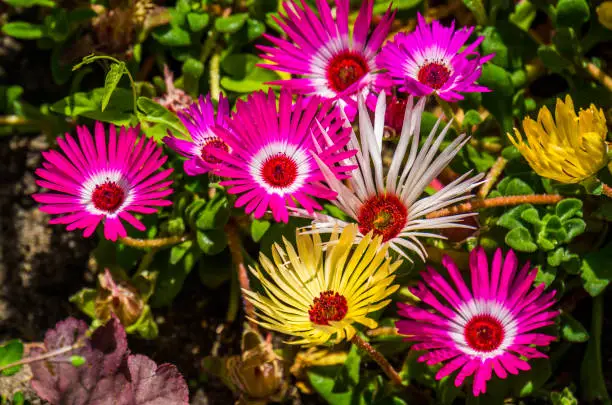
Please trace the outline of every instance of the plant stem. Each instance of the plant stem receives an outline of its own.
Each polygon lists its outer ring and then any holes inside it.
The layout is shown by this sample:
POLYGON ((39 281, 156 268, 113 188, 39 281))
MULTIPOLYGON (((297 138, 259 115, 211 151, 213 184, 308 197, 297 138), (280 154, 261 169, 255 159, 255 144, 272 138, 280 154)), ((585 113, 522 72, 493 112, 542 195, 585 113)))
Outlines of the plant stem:
POLYGON ((151 239, 140 239, 128 237, 121 238, 120 237, 118 241, 128 246, 140 249, 157 248, 157 249, 178 244, 186 241, 190 239, 190 235, 181 235, 179 236, 174 236, 161 238, 151 239))
POLYGON ((237 225, 233 222, 229 222, 225 228, 228 238, 228 246, 233 262, 237 269, 237 276, 241 291, 240 293, 243 303, 244 310, 249 320, 249 325, 254 331, 258 331, 258 326, 249 319, 255 319, 255 310, 253 304, 242 295, 242 290, 251 291, 248 275, 244 262, 244 258, 242 252, 242 245, 237 225))
POLYGON ((67 346, 61 348, 38 356, 25 358, 18 361, 0 367, 0 373, 4 370, 9 369, 13 367, 32 363, 45 360, 51 358, 64 354, 82 347, 85 345, 82 341, 76 341, 73 345, 67 346))
POLYGON ((401 377, 393 367, 382 354, 356 334, 355 334, 351 340, 351 343, 355 344, 359 348, 366 352, 373 360, 377 362, 384 372, 394 384, 401 386, 403 385, 401 377))
POLYGON ((218 101, 220 97, 220 54, 218 50, 215 51, 210 59, 209 71, 210 70, 209 76, 210 80, 210 92, 212 100, 218 101))
POLYGON ((397 336, 398 334, 397 329, 394 327, 377 327, 379 328, 369 330, 365 333, 370 337, 383 336, 397 336))
POLYGON ((496 161, 490 169, 485 179, 485 182, 481 186, 477 194, 477 198, 483 199, 487 196, 493 186, 503 171, 507 163, 507 160, 501 156, 499 156, 496 161))
POLYGON ((8 115, 6 116, 0 116, 0 125, 24 125, 30 123, 31 121, 24 117, 23 117, 16 115, 8 115))
POLYGON ((563 196, 556 194, 543 194, 539 195, 522 195, 516 196, 498 197, 481 200, 476 199, 462 204, 432 212, 426 216, 428 219, 451 215, 471 212, 481 208, 486 208, 506 206, 513 206, 526 203, 535 204, 555 204, 563 199, 563 196))
POLYGON ((605 73, 599 68, 592 63, 584 61, 583 63, 586 71, 591 77, 598 81, 612 93, 612 77, 611 77, 605 73))
POLYGON ((456 130, 459 134, 462 131, 461 124, 456 118, 452 108, 449 103, 442 99, 436 94, 435 97, 437 101, 442 108, 445 116, 447 120, 452 120, 452 125, 456 130))

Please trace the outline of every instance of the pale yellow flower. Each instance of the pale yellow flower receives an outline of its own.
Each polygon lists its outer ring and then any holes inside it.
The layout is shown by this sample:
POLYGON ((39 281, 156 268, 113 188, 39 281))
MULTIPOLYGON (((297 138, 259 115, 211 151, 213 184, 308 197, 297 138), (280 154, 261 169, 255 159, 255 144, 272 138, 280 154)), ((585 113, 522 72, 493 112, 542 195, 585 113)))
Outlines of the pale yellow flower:
POLYGON ((572 99, 568 94, 564 104, 561 99, 557 99, 554 121, 550 111, 545 107, 541 108, 538 115, 537 122, 528 117, 523 120, 523 127, 527 140, 526 144, 518 129, 514 129, 516 138, 508 134, 511 141, 519 150, 533 169, 541 176, 556 180, 563 183, 578 183, 594 175, 608 163, 606 139, 607 132, 606 121, 603 111, 592 104, 587 110, 582 110, 576 115, 572 99))
POLYGON ((605 1, 598 6, 596 10, 600 24, 607 28, 607 29, 612 30, 612 1, 605 1))
POLYGON ((367 234, 352 250, 357 231, 357 225, 348 225, 340 235, 335 231, 324 252, 319 234, 297 233, 297 252, 292 244, 284 239, 284 249, 277 243, 272 248, 273 262, 261 253, 260 260, 262 269, 250 269, 264 287, 265 294, 243 290, 247 298, 256 307, 257 317, 254 321, 268 329, 301 338, 287 343, 312 346, 325 343, 331 339, 337 343, 345 339, 349 340, 356 334, 355 323, 371 328, 377 327, 377 322, 367 316, 373 312, 384 308, 390 301, 389 296, 399 288, 393 284, 395 277, 393 273, 401 263, 401 259, 392 263, 387 254, 388 246, 382 244, 380 236, 372 238, 372 233, 367 234))

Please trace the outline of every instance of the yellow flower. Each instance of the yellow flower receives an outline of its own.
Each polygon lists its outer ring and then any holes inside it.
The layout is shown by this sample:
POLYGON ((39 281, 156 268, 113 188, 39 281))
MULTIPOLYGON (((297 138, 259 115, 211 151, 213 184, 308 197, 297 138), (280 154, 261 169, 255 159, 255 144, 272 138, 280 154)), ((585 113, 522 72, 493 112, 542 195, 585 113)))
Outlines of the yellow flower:
POLYGON ((607 29, 612 30, 612 1, 605 1, 598 6, 596 10, 600 24, 607 28, 607 29))
POLYGON ((371 232, 351 252, 357 232, 356 224, 345 227, 340 235, 335 231, 324 253, 319 234, 297 234, 297 251, 288 240, 284 240, 285 249, 276 243, 272 248, 273 262, 264 255, 260 254, 261 269, 249 269, 259 280, 265 290, 265 295, 245 290, 246 297, 255 307, 259 319, 254 320, 265 328, 301 338, 290 343, 312 346, 325 343, 333 338, 336 343, 345 339, 349 340, 357 333, 353 324, 357 323, 373 329, 378 324, 367 315, 385 307, 390 301, 387 297, 397 290, 398 286, 393 284, 395 277, 393 273, 401 265, 401 260, 392 263, 387 254, 388 245, 382 245, 381 237, 372 238, 371 232))
POLYGON ((545 106, 540 110, 536 122, 530 118, 524 118, 523 127, 528 143, 523 142, 522 134, 515 127, 514 131, 516 138, 508 134, 511 141, 519 150, 533 169, 541 176, 553 179, 563 183, 578 183, 592 176, 605 166, 608 161, 607 154, 606 138, 607 132, 606 121, 603 111, 592 104, 587 110, 582 110, 576 115, 572 99, 568 94, 564 102, 557 98, 554 121, 551 113, 545 106))

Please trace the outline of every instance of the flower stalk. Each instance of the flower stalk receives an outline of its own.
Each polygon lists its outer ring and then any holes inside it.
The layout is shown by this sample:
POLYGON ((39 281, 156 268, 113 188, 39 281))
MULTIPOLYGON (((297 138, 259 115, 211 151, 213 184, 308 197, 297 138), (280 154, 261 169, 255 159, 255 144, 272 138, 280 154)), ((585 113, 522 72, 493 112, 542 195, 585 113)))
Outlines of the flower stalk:
POLYGON ((175 245, 186 241, 192 238, 188 235, 180 235, 178 236, 174 236, 161 238, 151 239, 140 239, 129 237, 123 237, 118 239, 118 241, 128 246, 140 249, 156 248, 157 249, 175 245))
POLYGON ((80 340, 71 345, 63 347, 41 355, 32 357, 25 358, 15 362, 6 365, 0 366, 0 372, 14 367, 28 364, 49 359, 55 357, 65 354, 78 349, 84 346, 84 342, 80 340))
POLYGON ((355 334, 351 340, 351 343, 355 344, 359 348, 366 352, 373 360, 377 362, 383 371, 392 382, 398 386, 402 386, 403 384, 401 377, 398 373, 383 355, 371 345, 356 334, 355 334))
POLYGON ((539 195, 522 195, 516 196, 498 197, 481 200, 476 199, 462 204, 432 212, 426 216, 428 219, 470 212, 483 208, 487 208, 507 206, 514 206, 527 203, 538 205, 555 204, 565 198, 558 194, 541 194, 539 195))
POLYGON ((484 182, 477 193, 477 197, 484 200, 497 180, 502 173, 507 163, 507 160, 501 156, 500 156, 493 165, 490 169, 486 177, 484 182))

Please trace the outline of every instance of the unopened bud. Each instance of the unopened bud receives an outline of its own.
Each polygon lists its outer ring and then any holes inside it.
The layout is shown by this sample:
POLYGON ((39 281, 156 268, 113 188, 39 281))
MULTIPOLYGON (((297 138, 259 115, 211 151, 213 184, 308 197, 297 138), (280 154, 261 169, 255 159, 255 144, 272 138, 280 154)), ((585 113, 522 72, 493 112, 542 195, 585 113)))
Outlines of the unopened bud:
POLYGON ((105 321, 110 318, 112 313, 116 315, 124 326, 129 326, 138 320, 144 308, 144 304, 136 288, 126 281, 115 282, 109 270, 105 268, 105 272, 99 276, 99 283, 98 294, 95 301, 95 309, 96 317, 100 320, 105 321))

